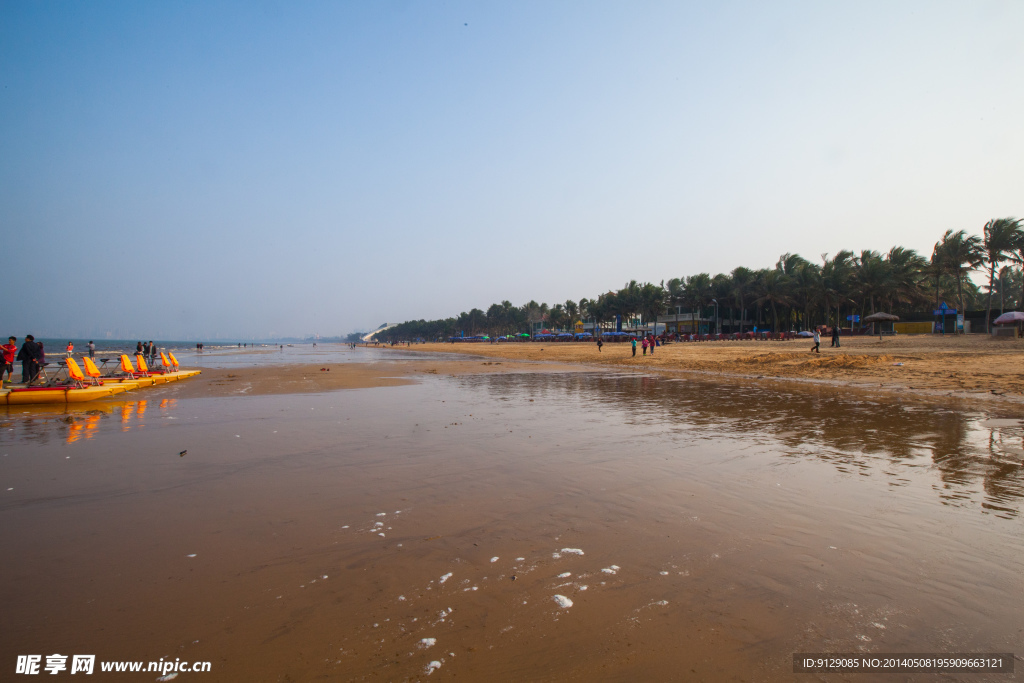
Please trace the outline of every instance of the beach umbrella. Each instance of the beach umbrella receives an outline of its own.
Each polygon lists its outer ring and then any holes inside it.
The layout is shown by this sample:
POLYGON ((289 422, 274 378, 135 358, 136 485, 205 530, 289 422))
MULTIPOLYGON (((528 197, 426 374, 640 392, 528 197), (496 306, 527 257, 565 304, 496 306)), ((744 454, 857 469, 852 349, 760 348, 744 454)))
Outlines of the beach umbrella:
MULTIPOLYGON (((898 316, 883 312, 877 312, 863 318, 863 322, 869 322, 873 323, 880 322, 894 322, 900 319, 898 316)), ((880 340, 881 338, 881 327, 879 327, 880 340)))
POLYGON ((1001 315, 994 320, 994 324, 1011 324, 1024 322, 1024 312, 1012 311, 1001 315))

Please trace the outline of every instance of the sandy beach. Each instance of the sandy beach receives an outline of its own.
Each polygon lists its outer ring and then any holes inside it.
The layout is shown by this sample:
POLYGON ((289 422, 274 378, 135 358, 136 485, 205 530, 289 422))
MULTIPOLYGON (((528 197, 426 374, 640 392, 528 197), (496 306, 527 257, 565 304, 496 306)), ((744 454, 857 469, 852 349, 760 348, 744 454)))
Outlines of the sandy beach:
MULTIPOLYGON (((624 371, 626 347, 554 347, 431 347, 442 354, 376 349, 322 350, 323 362, 269 362, 267 354, 203 358, 203 375, 96 404, 9 411, 0 416, 0 544, 12 550, 0 569, 0 661, 26 654, 95 654, 98 660, 211 662, 212 669, 195 680, 705 680, 792 680, 793 652, 1020 652, 1024 557, 1019 527, 1024 498, 1024 426, 1013 402, 907 401, 876 389, 850 391, 829 381, 793 383, 676 372, 624 371), (517 359, 479 357, 487 351, 525 354, 517 359)), ((654 357, 726 363, 717 353, 785 354, 781 367, 801 363, 800 344, 742 349, 667 347, 654 357)), ((970 674, 940 680, 1007 681, 1006 674, 970 674)), ((865 340, 848 351, 884 367, 865 340)), ((97 671, 96 680, 131 679, 97 671)))
POLYGON ((925 396, 954 396, 964 398, 1004 399, 1009 403, 1019 403, 1024 397, 1024 340, 994 339, 979 335, 955 336, 908 335, 883 337, 843 337, 840 349, 830 348, 828 339, 823 337, 820 355, 810 353, 811 340, 804 339, 782 342, 724 342, 676 343, 656 348, 654 355, 643 356, 639 347, 634 358, 628 343, 606 343, 599 354, 595 344, 566 343, 430 344, 415 346, 419 350, 478 355, 493 358, 587 364, 591 366, 702 374, 706 376, 805 380, 884 391, 915 392, 925 396))

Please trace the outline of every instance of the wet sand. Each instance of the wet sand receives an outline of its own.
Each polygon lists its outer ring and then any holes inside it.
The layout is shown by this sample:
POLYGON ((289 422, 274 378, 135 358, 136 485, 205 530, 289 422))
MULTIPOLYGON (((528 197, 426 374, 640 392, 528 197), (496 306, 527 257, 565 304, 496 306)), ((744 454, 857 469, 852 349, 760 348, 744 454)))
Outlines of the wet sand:
MULTIPOLYGON (((163 385, 135 398, 79 412, 9 413, 0 420, 0 544, 10 551, 0 567, 0 660, 11 663, 18 654, 95 653, 100 660, 177 658, 214 663, 202 680, 792 680, 791 657, 797 651, 1024 651, 1024 536, 1019 532, 1024 489, 1024 426, 1014 411, 976 411, 880 398, 835 388, 696 381, 627 372, 552 371, 546 364, 494 365, 468 358, 396 362, 349 370, 363 384, 415 377, 418 383, 310 393, 253 395, 272 372, 302 378, 307 366, 204 371, 203 384, 163 385)), ((1014 680, 1013 675, 901 676, 900 680, 1014 680)), ((863 675, 803 676, 811 680, 873 680, 863 675)), ((118 674, 109 680, 152 680, 156 676, 118 674)))
MULTIPOLYGON (((535 362, 505 362, 453 356, 429 357, 425 354, 421 359, 378 362, 363 362, 269 365, 257 365, 237 367, 205 369, 201 375, 183 382, 158 386, 149 395, 161 398, 183 398, 294 394, 404 385, 417 382, 419 377, 432 376, 459 376, 469 374, 536 372, 539 365, 535 362)), ((557 372, 580 372, 580 366, 554 363, 544 365, 544 371, 557 372)))
POLYGON ((658 371, 698 373, 730 377, 795 379, 876 389, 908 391, 933 396, 954 396, 1017 403, 1024 403, 1024 341, 975 335, 958 336, 900 335, 888 337, 843 337, 839 349, 829 348, 830 340, 823 337, 820 354, 810 354, 811 341, 806 339, 778 342, 731 341, 671 344, 657 348, 653 356, 643 356, 640 348, 633 358, 629 343, 606 343, 599 354, 595 343, 518 343, 430 344, 413 347, 421 350, 469 354, 514 360, 542 360, 658 371))

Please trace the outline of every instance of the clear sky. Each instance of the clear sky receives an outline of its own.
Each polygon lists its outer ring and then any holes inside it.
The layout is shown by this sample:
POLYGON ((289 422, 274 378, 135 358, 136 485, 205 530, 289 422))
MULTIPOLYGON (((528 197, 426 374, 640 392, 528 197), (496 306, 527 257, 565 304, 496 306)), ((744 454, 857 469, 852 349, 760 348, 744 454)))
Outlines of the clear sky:
POLYGON ((507 298, 514 303, 589 298, 625 283, 772 265, 784 251, 815 259, 843 248, 886 250, 897 243, 926 254, 947 228, 979 232, 988 218, 1024 215, 1024 2, 817 2, 221 2, 0 1, 0 206, 6 286, 0 321, 13 334, 158 338, 334 335, 407 319, 444 317, 507 298))

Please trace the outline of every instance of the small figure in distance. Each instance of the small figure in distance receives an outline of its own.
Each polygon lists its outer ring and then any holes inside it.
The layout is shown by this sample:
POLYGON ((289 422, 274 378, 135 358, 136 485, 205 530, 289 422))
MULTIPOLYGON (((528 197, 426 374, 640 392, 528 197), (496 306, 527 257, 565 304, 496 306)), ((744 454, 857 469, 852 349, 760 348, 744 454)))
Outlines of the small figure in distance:
POLYGON ((597 340, 597 347, 599 352, 602 352, 603 342, 600 337, 597 340))
POLYGON ((840 347, 840 329, 838 324, 832 327, 831 346, 838 348, 840 347))
POLYGON ((637 342, 635 336, 631 338, 632 356, 635 357, 636 353, 637 346, 637 342))
POLYGON ((646 337, 645 336, 642 340, 642 355, 645 356, 647 355, 648 342, 646 337))
POLYGON ((90 359, 95 357, 95 348, 96 348, 94 343, 91 339, 88 343, 88 349, 90 359))
POLYGON ((73 356, 74 349, 74 345, 72 341, 67 342, 66 351, 66 356, 70 358, 71 357, 73 356))
POLYGON ((3 380, 4 373, 6 373, 8 382, 12 382, 13 372, 13 366, 17 352, 16 337, 10 336, 7 344, 0 345, 0 374, 0 381, 3 380))
POLYGON ((820 337, 819 330, 816 326, 813 333, 813 340, 814 344, 812 348, 811 347, 811 352, 815 352, 820 354, 820 337))

